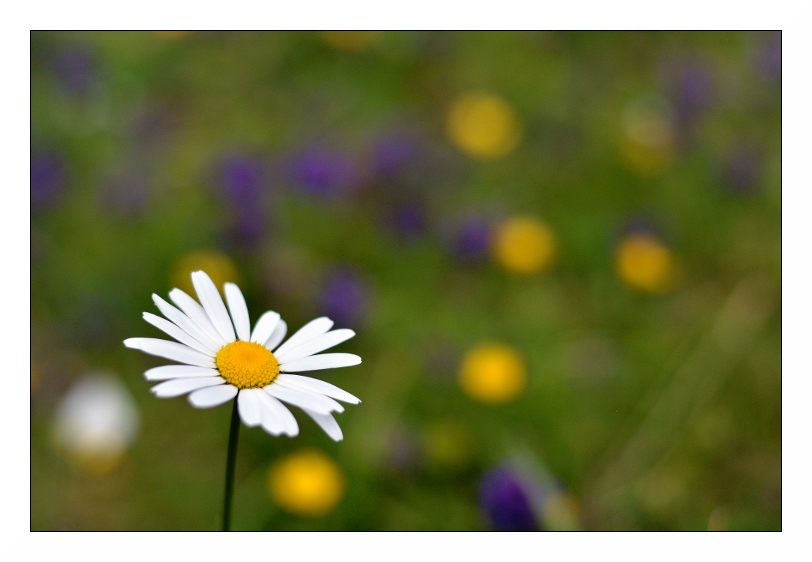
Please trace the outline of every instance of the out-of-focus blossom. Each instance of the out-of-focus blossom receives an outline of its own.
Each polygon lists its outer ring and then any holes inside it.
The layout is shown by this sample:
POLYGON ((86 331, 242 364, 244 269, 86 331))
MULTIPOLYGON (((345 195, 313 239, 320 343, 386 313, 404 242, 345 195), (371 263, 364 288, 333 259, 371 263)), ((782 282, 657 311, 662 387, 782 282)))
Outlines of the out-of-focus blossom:
POLYGON ((659 99, 639 100, 628 106, 624 114, 621 141, 621 152, 627 164, 636 172, 645 176, 655 176, 664 173, 671 165, 675 157, 675 144, 676 138, 672 113, 667 103, 659 99))
POLYGON ((268 488, 271 498, 284 510, 296 515, 307 517, 321 517, 332 511, 343 497, 346 485, 346 478, 343 471, 335 461, 317 449, 303 449, 279 460, 270 466, 268 473, 268 488))
POLYGON ((757 146, 750 144, 744 144, 735 147, 725 158, 722 165, 720 181, 721 187, 731 193, 742 195, 747 195, 758 191, 761 183, 764 166, 764 153, 757 146))
POLYGON ((60 48, 53 55, 50 61, 50 65, 60 87, 67 93, 76 95, 86 93, 93 85, 97 78, 97 71, 95 57, 91 48, 85 45, 73 45, 60 48))
POLYGON ((663 81, 674 110, 676 121, 686 126, 690 126, 709 105, 711 101, 713 85, 711 71, 708 65, 702 61, 675 62, 669 61, 663 68, 663 81))
POLYGON ((381 215, 382 227, 390 232, 403 241, 412 241, 418 238, 425 231, 426 225, 426 219, 424 207, 418 201, 412 201, 407 203, 395 204, 381 215))
POLYGON ((622 281, 632 288, 646 293, 666 293, 676 286, 678 270, 676 260, 671 251, 655 235, 644 233, 633 233, 624 237, 619 243, 615 251, 614 260, 615 272, 622 281))
POLYGON ((469 92, 461 95, 453 101, 447 116, 446 125, 447 134, 454 145, 467 155, 482 159, 494 159, 512 152, 519 144, 521 137, 521 128, 518 116, 511 106, 497 96, 484 92, 469 92))
POLYGON ((478 401, 488 404, 504 404, 517 398, 525 389, 527 377, 527 371, 525 363, 522 357, 514 348, 498 342, 485 342, 477 345, 468 351, 462 360, 459 370, 458 377, 461 388, 468 396, 478 401))
POLYGON ((31 203, 32 211, 42 210, 53 204, 63 190, 66 182, 66 169, 63 157, 54 151, 36 151, 31 154, 31 203))
POLYGON ((264 160, 257 154, 235 153, 225 157, 219 164, 215 182, 217 190, 227 203, 230 209, 229 224, 227 228, 230 243, 245 247, 252 247, 263 238, 268 228, 267 203, 269 195, 268 188, 268 169, 264 160))
POLYGON ((782 39, 780 31, 770 34, 760 45, 757 54, 757 66, 763 76, 772 81, 780 81, 782 72, 782 39))
POLYGON ((173 269, 170 281, 171 285, 180 289, 189 294, 195 294, 195 289, 191 281, 192 272, 200 270, 206 271, 214 283, 216 287, 222 287, 225 282, 239 283, 238 269, 230 258, 217 250, 209 249, 203 249, 188 253, 180 258, 173 269))
POLYGON ((314 146, 302 150, 295 154, 291 160, 289 167, 289 173, 294 183, 307 193, 316 196, 335 196, 344 194, 353 189, 359 182, 359 174, 353 161, 348 155, 334 150, 318 146, 314 146))
POLYGON ((332 271, 327 275, 321 295, 320 300, 323 313, 341 325, 358 326, 363 322, 369 310, 370 296, 370 288, 355 271, 350 268, 342 267, 332 271))
POLYGON ((85 377, 72 387, 57 408, 55 421, 54 436, 56 446, 68 459, 79 467, 95 474, 106 474, 115 469, 120 463, 138 431, 140 423, 139 415, 134 402, 126 388, 114 377, 107 373, 93 373, 85 377))
POLYGON ((405 133, 389 133, 378 138, 371 149, 371 165, 374 173, 385 178, 390 178, 397 175, 414 163, 419 154, 419 146, 415 137, 405 133))
POLYGON ((325 42, 331 46, 342 51, 355 52, 361 52, 367 49, 378 40, 381 32, 375 31, 324 31, 319 34, 325 42))
POLYGON ((247 207, 234 210, 230 224, 227 228, 227 242, 238 247, 251 248, 257 245, 260 241, 264 239, 269 229, 269 219, 264 209, 260 206, 251 208, 247 207))
POLYGON ((266 188, 268 179, 267 174, 267 169, 263 162, 258 156, 240 153, 227 156, 221 162, 218 167, 218 176, 217 186, 220 192, 227 201, 238 208, 252 208, 261 203, 263 192, 266 188))
POLYGON ((497 530, 511 531, 532 530, 557 531, 578 530, 580 527, 578 502, 545 466, 526 454, 513 454, 510 459, 484 474, 480 481, 480 504, 488 516, 492 526, 497 530))
POLYGON ((453 255, 462 261, 468 262, 473 261, 480 260, 486 257, 491 246, 493 237, 493 230, 488 220, 479 215, 469 215, 459 222, 452 235, 451 248, 453 255))
POLYGON ((501 466, 484 474, 479 482, 479 498, 481 507, 485 512, 494 530, 501 531, 536 531, 540 530, 530 497, 526 489, 526 484, 513 469, 507 466, 501 466))
POLYGON ((495 231, 492 249, 493 255, 497 262, 510 272, 522 275, 538 274, 549 268, 553 261, 556 251, 556 241, 554 233, 547 224, 531 216, 517 216, 507 220, 498 226, 495 231))

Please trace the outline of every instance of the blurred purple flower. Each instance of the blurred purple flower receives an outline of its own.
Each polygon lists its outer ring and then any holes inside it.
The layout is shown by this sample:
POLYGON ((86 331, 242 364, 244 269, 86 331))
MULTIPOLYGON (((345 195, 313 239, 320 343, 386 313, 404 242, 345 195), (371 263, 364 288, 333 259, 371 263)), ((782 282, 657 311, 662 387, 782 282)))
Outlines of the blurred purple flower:
POLYGON ((487 254, 490 246, 492 233, 491 228, 487 220, 480 216, 476 215, 472 215, 465 218, 457 227, 454 233, 452 243, 452 253, 462 261, 474 261, 484 258, 487 254))
POLYGON ((263 238, 268 229, 267 218, 264 208, 258 206, 253 207, 243 207, 236 209, 230 228, 230 237, 232 242, 241 247, 253 247, 263 238))
POLYGON ((418 237, 424 231, 426 221, 424 211, 421 205, 416 202, 411 202, 396 207, 389 210, 384 219, 386 228, 387 228, 400 238, 407 240, 412 240, 418 237))
POLYGON ((663 72, 663 81, 674 110, 677 123, 686 126, 691 126, 711 104, 713 85, 711 72, 706 63, 699 61, 675 62, 665 64, 663 72))
POLYGON ((86 93, 96 79, 96 67, 94 54, 89 47, 82 45, 74 45, 61 48, 51 58, 51 68, 61 88, 71 94, 79 94, 86 93))
POLYGON ((32 152, 31 159, 31 203, 32 211, 41 210, 52 204, 63 189, 66 181, 66 170, 64 160, 61 155, 51 151, 32 152))
POLYGON ((293 181, 308 194, 319 196, 330 196, 342 194, 356 186, 358 179, 358 172, 354 163, 350 157, 345 154, 319 146, 315 146, 304 149, 293 156, 289 168, 289 172, 293 181))
POLYGON ((341 268, 333 271, 328 276, 321 295, 321 306, 325 315, 335 320, 338 325, 358 326, 366 316, 369 304, 370 289, 355 272, 346 268, 341 268))
POLYGON ((223 159, 219 166, 218 175, 218 185, 223 196, 236 207, 241 209, 255 207, 261 202, 263 189, 267 180, 267 169, 259 157, 246 154, 233 154, 223 159))
POLYGON ((764 153, 754 145, 745 144, 739 146, 732 150, 722 165, 721 178, 721 184, 723 188, 734 193, 745 195, 757 191, 760 183, 764 164, 764 153))
POLYGON ((479 495, 480 503, 495 530, 502 531, 539 531, 539 525, 531 505, 530 494, 526 491, 525 486, 514 470, 506 466, 502 466, 484 474, 480 481, 479 488, 479 495))
POLYGON ((380 137, 372 147, 372 163, 373 171, 377 174, 386 177, 394 176, 403 170, 418 157, 418 145, 415 138, 409 135, 392 133, 380 137))
POLYGON ((757 55, 757 65, 759 69, 766 78, 770 80, 776 81, 781 79, 782 69, 782 39, 780 31, 769 35, 769 38, 762 43, 757 55))

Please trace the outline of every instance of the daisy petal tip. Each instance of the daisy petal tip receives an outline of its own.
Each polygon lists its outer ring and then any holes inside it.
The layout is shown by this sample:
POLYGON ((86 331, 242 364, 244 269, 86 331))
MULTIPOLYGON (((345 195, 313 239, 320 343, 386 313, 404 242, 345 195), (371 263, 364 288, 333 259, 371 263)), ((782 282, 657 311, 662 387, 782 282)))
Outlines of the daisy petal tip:
POLYGON ((138 342, 137 338, 129 338, 123 341, 123 342, 126 347, 133 349, 140 349, 140 346, 138 342))

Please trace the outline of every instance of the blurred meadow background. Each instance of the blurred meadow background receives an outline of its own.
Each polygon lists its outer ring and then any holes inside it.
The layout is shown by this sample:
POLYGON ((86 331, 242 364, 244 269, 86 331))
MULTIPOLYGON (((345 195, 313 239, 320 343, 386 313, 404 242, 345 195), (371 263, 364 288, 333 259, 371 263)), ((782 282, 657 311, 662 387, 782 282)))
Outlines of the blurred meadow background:
POLYGON ((204 268, 217 283, 236 281, 246 295, 252 322, 268 309, 279 311, 292 330, 324 314, 358 335, 337 349, 362 356, 358 367, 313 373, 362 398, 338 417, 345 440, 336 444, 298 410, 299 438, 275 438, 256 428, 241 427, 232 527, 236 530, 781 530, 781 32, 32 32, 31 42, 31 530, 218 530, 231 405, 197 411, 183 398, 160 400, 151 395, 143 370, 167 362, 123 347, 129 336, 161 337, 140 315, 156 311, 150 296, 178 287, 191 292, 190 271, 204 268))

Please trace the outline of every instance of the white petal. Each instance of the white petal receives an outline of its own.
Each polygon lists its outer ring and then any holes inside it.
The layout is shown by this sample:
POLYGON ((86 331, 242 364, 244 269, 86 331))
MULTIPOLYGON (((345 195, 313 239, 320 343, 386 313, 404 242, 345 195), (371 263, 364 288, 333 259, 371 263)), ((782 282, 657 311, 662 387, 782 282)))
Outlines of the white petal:
POLYGON ((290 337, 286 342, 282 344, 276 352, 281 354, 290 349, 307 342, 325 333, 331 329, 334 323, 333 321, 326 317, 321 317, 313 320, 306 324, 290 337))
POLYGON ((203 377, 185 378, 170 380, 162 383, 150 389, 158 398, 166 398, 179 396, 198 389, 219 385, 226 383, 222 377, 217 376, 215 377, 203 377))
POLYGON ((285 321, 280 319, 273 332, 270 336, 265 342, 265 346, 269 349, 273 351, 276 346, 283 340, 287 332, 287 325, 285 321))
POLYGON ((239 393, 237 400, 240 417, 247 426, 254 427, 261 424, 261 417, 262 405, 257 394, 263 391, 260 389, 242 389, 239 393))
POLYGON ((150 338, 129 338, 123 342, 128 347, 141 350, 146 353, 191 365, 214 368, 215 364, 213 357, 199 352, 185 345, 178 343, 165 340, 150 338))
POLYGON ((331 438, 335 441, 341 441, 343 438, 342 430, 331 414, 323 414, 305 409, 302 410, 309 415, 327 434, 331 438))
POLYGON ((250 341, 250 323, 248 310, 242 293, 237 285, 232 283, 225 283, 225 294, 232 320, 239 339, 246 341, 250 341))
POLYGON ((281 350, 274 354, 280 362, 289 361, 310 356, 335 346, 351 338, 355 335, 355 331, 348 329, 339 329, 324 334, 288 350, 281 350))
POLYGON ((201 305, 186 293, 179 289, 173 289, 169 294, 170 299, 204 332, 219 345, 221 346, 231 342, 224 339, 214 327, 210 319, 201 305))
POLYGON ((280 316, 278 313, 271 311, 267 311, 259 318, 250 337, 250 341, 264 344, 275 328, 280 320, 280 316))
POLYGON ((230 317, 216 286, 214 284, 209 276, 204 271, 196 271, 191 274, 192 281, 200 301, 209 318, 218 332, 226 341, 231 342, 236 340, 236 338, 230 317))
POLYGON ((264 430, 273 435, 279 435, 284 433, 292 437, 297 436, 299 431, 298 425, 294 417, 288 409, 278 400, 263 391, 260 396, 262 424, 264 430))
POLYGON ((358 355, 343 353, 329 353, 302 358, 280 364, 280 371, 284 373, 325 369, 343 367, 357 365, 361 363, 361 359, 358 355))
POLYGON ((216 352, 223 345, 218 343, 210 337, 187 316, 182 312, 167 302, 157 295, 153 293, 152 298, 159 310, 170 320, 193 337, 208 347, 216 352))
POLYGON ((208 387, 194 391, 189 396, 188 400, 195 408, 208 408, 220 405, 234 398, 238 391, 236 387, 230 384, 225 384, 221 385, 208 387))
POLYGON ((174 338, 178 341, 202 353, 213 356, 218 352, 214 349, 211 349, 207 346, 197 340, 179 327, 165 319, 150 313, 145 312, 142 317, 148 322, 168 335, 174 338))
POLYGON ((332 399, 326 396, 296 389, 292 389, 276 384, 271 384, 263 388, 267 393, 283 401, 301 408, 327 414, 333 411, 343 412, 344 408, 332 399))
POLYGON ((219 372, 215 369, 195 366, 183 365, 168 365, 153 368, 148 370, 144 373, 146 380, 151 381, 157 381, 174 379, 179 378, 202 377, 211 376, 219 376, 219 372))
POLYGON ((289 388, 293 388, 320 393, 345 402, 353 404, 357 404, 362 401, 348 392, 329 383, 318 379, 294 374, 279 374, 274 381, 274 384, 285 386, 289 388))

